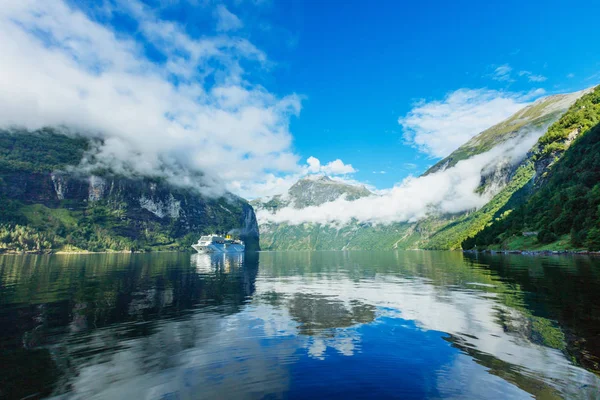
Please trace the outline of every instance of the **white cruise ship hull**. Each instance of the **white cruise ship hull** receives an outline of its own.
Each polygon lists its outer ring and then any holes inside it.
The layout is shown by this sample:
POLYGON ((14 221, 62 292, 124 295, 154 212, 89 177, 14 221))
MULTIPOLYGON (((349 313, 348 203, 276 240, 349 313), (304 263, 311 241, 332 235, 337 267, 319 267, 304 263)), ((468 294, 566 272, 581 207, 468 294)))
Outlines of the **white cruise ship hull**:
POLYGON ((202 254, 207 253, 237 253, 244 252, 245 246, 241 244, 234 243, 228 244, 216 243, 212 243, 208 245, 200 245, 196 244, 191 246, 198 252, 202 254))

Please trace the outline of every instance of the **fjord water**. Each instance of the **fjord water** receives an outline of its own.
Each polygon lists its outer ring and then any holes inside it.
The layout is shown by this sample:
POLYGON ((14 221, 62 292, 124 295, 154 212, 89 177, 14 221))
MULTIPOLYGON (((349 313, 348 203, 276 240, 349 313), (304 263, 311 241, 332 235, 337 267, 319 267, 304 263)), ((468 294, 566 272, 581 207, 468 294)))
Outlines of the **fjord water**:
POLYGON ((216 256, 179 253, 24 256, 0 257, 0 398, 47 397, 91 399, 298 398, 493 398, 598 398, 600 382, 596 374, 600 352, 600 260, 581 256, 465 255, 459 252, 282 252, 216 256))

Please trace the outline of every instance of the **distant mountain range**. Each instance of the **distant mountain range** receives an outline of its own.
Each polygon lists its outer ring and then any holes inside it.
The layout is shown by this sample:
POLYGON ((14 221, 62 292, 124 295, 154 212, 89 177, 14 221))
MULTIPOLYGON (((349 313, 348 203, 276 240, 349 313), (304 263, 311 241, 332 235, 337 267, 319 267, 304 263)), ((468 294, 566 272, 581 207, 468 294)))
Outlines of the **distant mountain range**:
POLYGON ((490 200, 481 207, 457 213, 444 212, 435 207, 428 208, 427 216, 415 222, 392 222, 376 224, 354 220, 349 223, 301 223, 273 222, 268 218, 257 221, 254 209, 259 217, 284 210, 312 214, 319 207, 342 198, 353 205, 381 195, 363 186, 324 176, 309 176, 301 179, 284 194, 248 202, 229 193, 219 198, 206 197, 193 190, 171 185, 164 179, 155 177, 125 176, 103 170, 84 172, 76 168, 90 147, 91 139, 75 134, 66 135, 55 129, 27 130, 0 130, 0 252, 115 251, 184 250, 201 234, 211 232, 232 232, 246 241, 248 249, 256 249, 260 246, 266 250, 434 249, 484 248, 503 249, 600 249, 600 88, 543 98, 476 136, 425 172, 423 176, 444 173, 462 161, 474 160, 479 155, 499 153, 476 171, 481 177, 475 192, 490 200))
POLYGON ((266 209, 270 211, 275 211, 284 207, 292 207, 300 209, 310 206, 317 206, 327 202, 333 201, 343 196, 348 200, 354 200, 363 197, 373 195, 366 187, 362 186, 350 185, 341 181, 336 180, 324 175, 316 175, 302 178, 291 187, 285 195, 276 195, 268 198, 251 201, 252 206, 262 209, 266 209))
MULTIPOLYGON (((426 218, 416 222, 397 222, 384 225, 356 222, 339 226, 330 224, 308 223, 297 225, 259 220, 261 248, 274 250, 301 249, 323 250, 356 249, 457 249, 474 246, 476 242, 481 246, 514 247, 521 244, 527 248, 553 247, 570 248, 585 246, 589 228, 580 233, 576 226, 574 233, 580 240, 571 240, 565 236, 564 229, 556 229, 543 242, 538 239, 534 229, 543 230, 541 225, 550 224, 551 216, 534 224, 527 221, 516 222, 515 217, 506 219, 512 211, 539 197, 548 182, 556 182, 550 178, 558 169, 564 154, 580 151, 585 140, 578 140, 599 122, 600 111, 595 102, 600 89, 596 88, 572 93, 545 97, 524 108, 506 120, 480 133, 425 172, 423 176, 447 170, 460 162, 509 144, 520 149, 524 156, 512 164, 502 157, 495 159, 493 165, 486 165, 481 172, 481 182, 476 192, 486 194, 490 200, 482 208, 454 214, 445 214, 432 210, 426 218), (523 231, 532 231, 527 243, 523 243, 523 231), (505 232, 507 222, 514 225, 510 233, 505 232), (490 226, 504 226, 495 232, 490 226)), ((308 177, 300 180, 284 195, 251 201, 260 216, 263 211, 276 212, 286 207, 297 208, 299 213, 308 206, 317 206, 345 195, 347 200, 376 195, 361 187, 323 177, 308 177)), ((600 176, 594 176, 586 187, 591 190, 600 180, 600 176)), ((596 223, 600 220, 599 215, 587 218, 596 223)), ((536 213, 529 205, 528 213, 536 213)))
MULTIPOLYGON (((410 226, 406 224, 383 225, 353 224, 348 224, 341 226, 308 223, 297 225, 267 222, 259 225, 261 248, 268 250, 300 250, 309 249, 318 250, 341 249, 380 249, 393 248, 410 226)), ((337 199, 343 196, 350 201, 375 195, 365 187, 350 184, 324 176, 309 176, 301 179, 290 188, 286 194, 262 199, 257 199, 250 202, 259 216, 264 211, 275 212, 286 207, 292 207, 300 212, 310 206, 318 206, 337 199)))

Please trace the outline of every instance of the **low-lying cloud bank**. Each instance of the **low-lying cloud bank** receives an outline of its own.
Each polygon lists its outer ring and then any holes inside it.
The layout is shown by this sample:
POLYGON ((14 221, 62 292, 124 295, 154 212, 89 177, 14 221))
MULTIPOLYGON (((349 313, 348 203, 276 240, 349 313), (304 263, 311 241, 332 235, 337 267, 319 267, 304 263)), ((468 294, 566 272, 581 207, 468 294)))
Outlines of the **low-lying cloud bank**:
POLYGON ((382 194, 351 201, 342 198, 317 206, 305 207, 301 211, 290 206, 273 213, 259 209, 258 218, 261 223, 287 223, 293 225, 308 223, 316 223, 338 225, 344 225, 354 221, 363 223, 386 224, 397 222, 414 222, 424 218, 432 213, 455 213, 479 208, 489 201, 503 185, 490 184, 489 189, 480 194, 475 192, 484 177, 493 177, 495 171, 508 165, 514 166, 523 160, 528 152, 545 130, 523 132, 519 137, 508 141, 487 152, 459 162, 454 167, 421 177, 409 177, 398 185, 382 194))

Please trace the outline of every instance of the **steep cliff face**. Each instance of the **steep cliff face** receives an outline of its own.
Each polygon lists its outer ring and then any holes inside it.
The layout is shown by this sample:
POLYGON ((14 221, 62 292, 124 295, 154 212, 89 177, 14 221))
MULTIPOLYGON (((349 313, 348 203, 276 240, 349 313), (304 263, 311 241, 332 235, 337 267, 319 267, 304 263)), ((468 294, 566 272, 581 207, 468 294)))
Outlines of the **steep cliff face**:
MULTIPOLYGON (((34 166, 27 159, 48 160, 48 152, 60 152, 61 148, 38 149, 38 155, 34 154, 23 144, 28 139, 42 143, 55 138, 56 133, 39 132, 31 133, 3 131, 0 136, 5 145, 12 146, 11 154, 0 158, 0 196, 5 206, 0 212, 0 222, 4 222, 4 232, 0 234, 4 249, 45 251, 62 249, 115 250, 186 249, 202 234, 212 232, 231 233, 245 241, 249 250, 258 250, 258 224, 252 207, 244 200, 229 193, 219 198, 206 197, 191 189, 174 186, 159 178, 130 178, 106 173, 102 175, 90 175, 67 171, 73 160, 63 161, 53 153, 51 161, 45 164, 37 162, 34 166), (24 233, 20 236, 14 233, 24 228, 24 233)), ((59 138, 71 144, 80 138, 59 138)), ((76 146, 78 152, 82 146, 76 146)))

